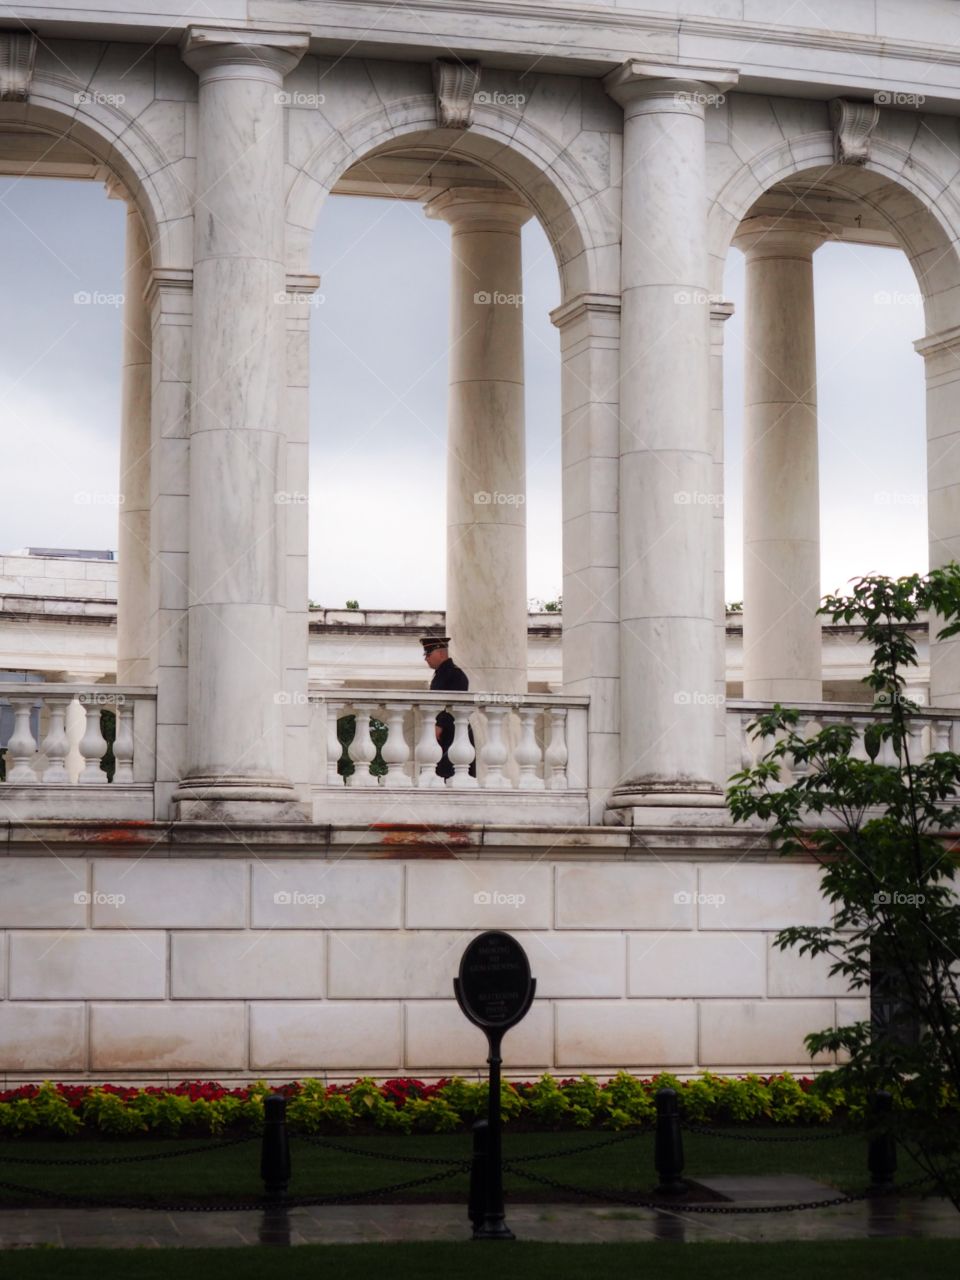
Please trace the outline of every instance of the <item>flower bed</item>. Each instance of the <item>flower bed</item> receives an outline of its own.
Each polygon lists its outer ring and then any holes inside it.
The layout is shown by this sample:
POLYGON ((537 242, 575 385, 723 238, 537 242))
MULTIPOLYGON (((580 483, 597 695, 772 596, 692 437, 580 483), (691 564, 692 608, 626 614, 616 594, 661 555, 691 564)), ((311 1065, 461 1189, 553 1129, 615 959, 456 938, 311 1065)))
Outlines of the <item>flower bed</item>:
MULTIPOLYGON (((55 1084, 30 1085, 0 1092, 0 1136, 165 1136, 256 1131, 262 1123, 264 1097, 274 1091, 287 1097, 290 1129, 307 1133, 364 1132, 452 1132, 467 1127, 486 1111, 487 1085, 455 1078, 429 1083, 406 1077, 379 1082, 365 1077, 350 1084, 327 1084, 314 1078, 273 1087, 262 1081, 234 1089, 214 1082, 186 1081, 174 1087, 134 1087, 55 1084)), ((824 1074, 813 1079, 788 1075, 725 1077, 707 1073, 685 1082, 667 1074, 643 1079, 621 1073, 602 1083, 589 1076, 558 1080, 548 1074, 533 1082, 504 1082, 501 1097, 503 1119, 514 1129, 549 1130, 599 1128, 614 1130, 651 1124, 655 1116, 654 1093, 665 1084, 677 1088, 682 1114, 691 1123, 809 1125, 856 1117, 864 1111, 863 1099, 846 1095, 824 1074)))

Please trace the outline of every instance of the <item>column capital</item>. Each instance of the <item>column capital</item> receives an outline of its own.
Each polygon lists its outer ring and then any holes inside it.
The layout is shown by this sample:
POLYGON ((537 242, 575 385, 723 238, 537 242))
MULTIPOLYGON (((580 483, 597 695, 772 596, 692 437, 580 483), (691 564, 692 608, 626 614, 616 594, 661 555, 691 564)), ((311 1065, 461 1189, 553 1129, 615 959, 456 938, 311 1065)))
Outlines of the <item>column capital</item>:
POLYGON ((960 326, 954 326, 934 334, 929 334, 914 341, 913 345, 916 352, 924 358, 949 354, 955 357, 960 351, 960 326))
POLYGON ((185 30, 180 43, 181 56, 185 63, 205 81, 228 78, 263 79, 278 85, 296 66, 307 51, 309 40, 307 33, 243 29, 231 29, 190 26, 185 30))
POLYGON ((837 229, 817 218, 783 216, 772 214, 745 218, 740 224, 732 240, 733 245, 753 259, 774 258, 810 258, 818 247, 833 236, 837 229))
POLYGON ((509 189, 492 189, 461 187, 451 187, 426 202, 423 208, 428 217, 448 222, 452 227, 472 231, 518 232, 521 226, 533 216, 533 210, 517 193, 509 189))
POLYGON ((603 79, 605 91, 623 107, 628 116, 654 111, 702 115, 706 105, 716 105, 723 100, 724 90, 735 88, 739 78, 739 71, 732 68, 706 67, 628 59, 603 79))
POLYGON ((582 319, 587 315, 614 315, 619 319, 621 304, 620 295, 593 293, 581 293, 559 305, 549 313, 549 318, 554 326, 562 331, 565 327, 582 319))

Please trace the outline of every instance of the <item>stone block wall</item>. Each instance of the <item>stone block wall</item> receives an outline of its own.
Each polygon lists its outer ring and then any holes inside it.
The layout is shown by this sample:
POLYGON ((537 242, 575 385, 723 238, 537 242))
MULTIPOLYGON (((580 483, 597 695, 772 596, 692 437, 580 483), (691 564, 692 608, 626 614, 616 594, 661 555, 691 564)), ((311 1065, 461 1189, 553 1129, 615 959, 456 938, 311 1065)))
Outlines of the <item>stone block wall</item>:
POLYGON ((813 864, 683 858, 614 860, 608 855, 465 857, 275 856, 244 849, 242 856, 58 856, 13 850, 0 863, 0 1078, 180 1079, 185 1075, 251 1076, 474 1073, 484 1067, 485 1043, 453 1001, 452 982, 466 941, 485 928, 506 928, 523 942, 539 984, 529 1017, 505 1038, 505 1067, 514 1074, 674 1070, 810 1070, 804 1035, 865 1013, 865 1005, 826 973, 826 964, 774 949, 774 933, 785 924, 828 921, 813 864))

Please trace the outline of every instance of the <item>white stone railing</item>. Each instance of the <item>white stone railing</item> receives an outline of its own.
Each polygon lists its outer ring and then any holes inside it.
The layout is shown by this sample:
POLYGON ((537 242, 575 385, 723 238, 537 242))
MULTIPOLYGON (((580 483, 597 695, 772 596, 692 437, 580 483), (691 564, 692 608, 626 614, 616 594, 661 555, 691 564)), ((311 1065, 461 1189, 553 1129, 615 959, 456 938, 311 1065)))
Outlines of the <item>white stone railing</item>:
MULTIPOLYGON (((727 703, 727 775, 755 765, 757 761, 773 744, 773 738, 762 739, 748 732, 748 727, 760 715, 772 710, 774 703, 732 700, 727 703)), ((857 703, 792 703, 801 715, 796 729, 804 738, 831 724, 851 724, 858 730, 851 752, 853 757, 865 760, 869 758, 864 739, 864 731, 877 720, 888 719, 888 714, 857 703)), ((910 720, 908 747, 911 760, 919 761, 932 752, 960 750, 960 709, 923 708, 910 720)), ((876 759, 879 764, 896 764, 896 755, 891 741, 881 743, 876 759)), ((793 777, 789 760, 782 765, 781 780, 787 782, 793 777)))
POLYGON ((0 782, 0 793, 13 787, 54 788, 112 785, 100 765, 109 748, 101 730, 101 713, 105 710, 115 713, 113 786, 118 788, 153 783, 155 777, 156 691, 138 687, 74 684, 0 682, 0 708, 10 728, 0 741, 4 754, 5 781, 0 782))
POLYGON ((310 693, 312 728, 312 777, 317 815, 358 814, 389 795, 418 820, 428 821, 456 814, 464 821, 505 821, 515 819, 518 811, 529 821, 550 821, 553 810, 565 821, 584 821, 587 780, 587 699, 558 696, 341 690, 310 693), (443 754, 436 734, 437 714, 445 710, 453 718, 454 736, 447 753, 453 775, 446 779, 436 772, 443 754), (340 742, 337 724, 350 715, 355 717, 355 733, 346 747, 340 742), (379 750, 371 733, 371 722, 379 722, 387 732, 379 750), (352 772, 341 773, 341 760, 353 766, 352 772), (334 797, 343 797, 345 805, 330 805, 334 797))

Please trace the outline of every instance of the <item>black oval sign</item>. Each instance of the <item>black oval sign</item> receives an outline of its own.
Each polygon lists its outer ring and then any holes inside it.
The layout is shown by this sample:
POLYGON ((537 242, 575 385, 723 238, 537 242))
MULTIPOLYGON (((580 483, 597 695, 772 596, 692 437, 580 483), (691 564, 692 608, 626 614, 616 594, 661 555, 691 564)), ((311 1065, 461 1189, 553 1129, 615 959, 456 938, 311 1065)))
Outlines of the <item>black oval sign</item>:
POLYGON ((531 973, 529 961, 523 948, 511 935, 498 931, 488 931, 473 939, 465 949, 454 985, 458 1003, 467 1017, 479 1027, 505 1029, 513 1026, 525 1016, 531 1005, 536 985, 531 973))

